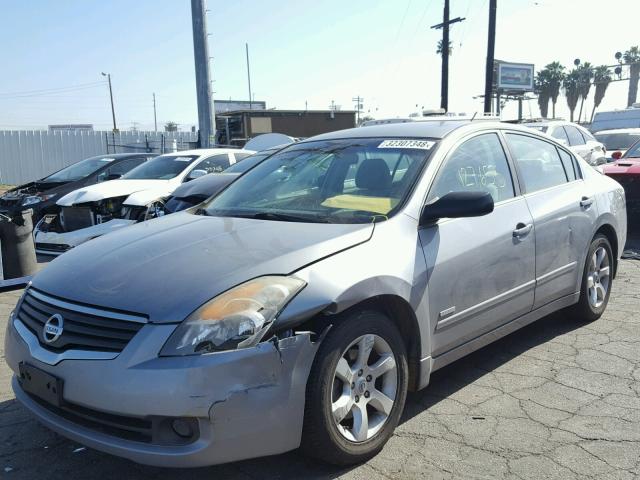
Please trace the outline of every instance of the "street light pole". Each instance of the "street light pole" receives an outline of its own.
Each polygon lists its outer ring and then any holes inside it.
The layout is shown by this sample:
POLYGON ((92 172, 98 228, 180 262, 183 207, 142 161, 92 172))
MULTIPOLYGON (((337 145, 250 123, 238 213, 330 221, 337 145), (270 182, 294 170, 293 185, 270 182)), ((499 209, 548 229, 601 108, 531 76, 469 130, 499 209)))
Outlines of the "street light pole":
POLYGON ((153 100, 154 118, 154 131, 157 132, 157 125, 156 106, 156 100, 155 93, 153 93, 153 100))
POLYGON ((110 97, 113 125, 113 132, 117 132, 117 130, 115 114, 113 97, 111 79, 110 73, 106 74, 108 73, 101 72, 102 76, 106 76, 108 78, 108 82, 110 97))

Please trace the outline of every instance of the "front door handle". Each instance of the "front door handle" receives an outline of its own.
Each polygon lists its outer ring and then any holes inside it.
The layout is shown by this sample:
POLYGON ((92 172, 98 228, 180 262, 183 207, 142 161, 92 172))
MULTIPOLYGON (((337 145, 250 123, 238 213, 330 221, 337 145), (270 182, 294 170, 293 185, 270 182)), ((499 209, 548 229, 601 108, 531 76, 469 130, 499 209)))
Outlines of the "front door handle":
POLYGON ((521 222, 516 225, 516 228, 513 232, 513 236, 517 238, 524 236, 525 236, 529 233, 530 233, 533 228, 533 224, 525 224, 521 222))
POLYGON ((593 198, 584 196, 581 200, 580 202, 580 206, 584 208, 586 208, 592 205, 593 201, 593 198))

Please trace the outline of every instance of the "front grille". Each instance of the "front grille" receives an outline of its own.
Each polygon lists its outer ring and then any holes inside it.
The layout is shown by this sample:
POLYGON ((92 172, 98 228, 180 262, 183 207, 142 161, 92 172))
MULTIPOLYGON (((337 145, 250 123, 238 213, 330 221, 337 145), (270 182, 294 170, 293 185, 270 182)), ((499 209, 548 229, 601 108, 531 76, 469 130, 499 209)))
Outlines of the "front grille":
POLYGON ((62 406, 58 407, 47 402, 34 395, 27 393, 31 399, 52 413, 73 423, 113 436, 133 441, 148 443, 152 442, 153 425, 152 420, 143 418, 124 416, 98 411, 65 401, 62 406))
POLYGON ((96 308, 69 302, 45 294, 31 287, 26 293, 17 313, 17 318, 38 337, 39 342, 44 348, 57 352, 73 349, 118 352, 122 351, 129 342, 147 321, 146 317, 140 315, 96 308), (55 341, 50 333, 48 336, 49 343, 45 339, 44 324, 56 314, 62 316, 62 332, 55 341))
POLYGON ((51 243, 35 242, 35 246, 37 250, 54 252, 55 253, 61 253, 65 252, 71 248, 68 244, 57 244, 51 243))
POLYGON ((62 207, 61 212, 61 223, 66 231, 73 231, 89 227, 94 225, 94 217, 90 207, 62 207))

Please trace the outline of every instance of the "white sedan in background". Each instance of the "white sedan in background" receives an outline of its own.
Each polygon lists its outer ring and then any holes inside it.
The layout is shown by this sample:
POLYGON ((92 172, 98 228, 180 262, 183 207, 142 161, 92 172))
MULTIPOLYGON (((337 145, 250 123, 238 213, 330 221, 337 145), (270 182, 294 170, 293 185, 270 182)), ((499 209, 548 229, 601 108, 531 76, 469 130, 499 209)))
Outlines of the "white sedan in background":
POLYGON ((606 163, 606 150, 604 144, 600 142, 587 130, 583 127, 574 123, 561 120, 545 119, 539 121, 525 122, 524 125, 547 134, 583 158, 588 163, 592 166, 602 165, 606 163))
POLYGON ((594 133, 594 137, 605 145, 607 152, 606 157, 608 162, 620 159, 632 145, 634 145, 640 138, 640 128, 626 128, 622 129, 615 129, 598 131, 594 133))
POLYGON ((84 242, 129 225, 157 216, 161 211, 164 200, 181 184, 209 173, 220 172, 255 152, 247 150, 227 149, 216 148, 191 150, 161 155, 132 170, 119 179, 78 189, 66 195, 56 202, 60 213, 45 216, 37 225, 34 231, 36 251, 43 254, 58 255, 84 242))

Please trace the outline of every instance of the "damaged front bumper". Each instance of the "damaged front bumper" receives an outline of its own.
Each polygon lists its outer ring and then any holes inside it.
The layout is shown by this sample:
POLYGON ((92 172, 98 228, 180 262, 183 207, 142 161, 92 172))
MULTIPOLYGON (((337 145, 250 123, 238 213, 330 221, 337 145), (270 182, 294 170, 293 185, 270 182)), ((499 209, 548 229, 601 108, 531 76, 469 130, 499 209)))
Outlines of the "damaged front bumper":
POLYGON ((6 361, 15 373, 12 384, 17 399, 50 428, 63 435, 89 447, 149 465, 177 467, 192 467, 216 464, 281 453, 297 448, 300 443, 303 423, 306 383, 319 342, 313 343, 311 332, 302 332, 275 342, 264 342, 252 348, 185 357, 157 357, 158 353, 177 325, 145 324, 123 351, 118 354, 95 356, 96 352, 53 352, 42 347, 35 336, 18 319, 10 318, 5 344, 6 361), (187 444, 179 444, 162 442, 133 440, 62 414, 22 388, 19 378, 21 365, 28 364, 60 379, 63 383, 62 405, 85 418, 93 415, 100 421, 116 424, 123 418, 138 422, 177 418, 192 419, 197 423, 197 435, 187 444))
POLYGON ((120 219, 113 219, 106 222, 73 231, 65 232, 46 231, 43 226, 48 219, 46 216, 36 226, 34 230, 34 239, 36 252, 46 255, 52 255, 57 256, 75 247, 92 239, 112 232, 136 223, 136 220, 120 219))

